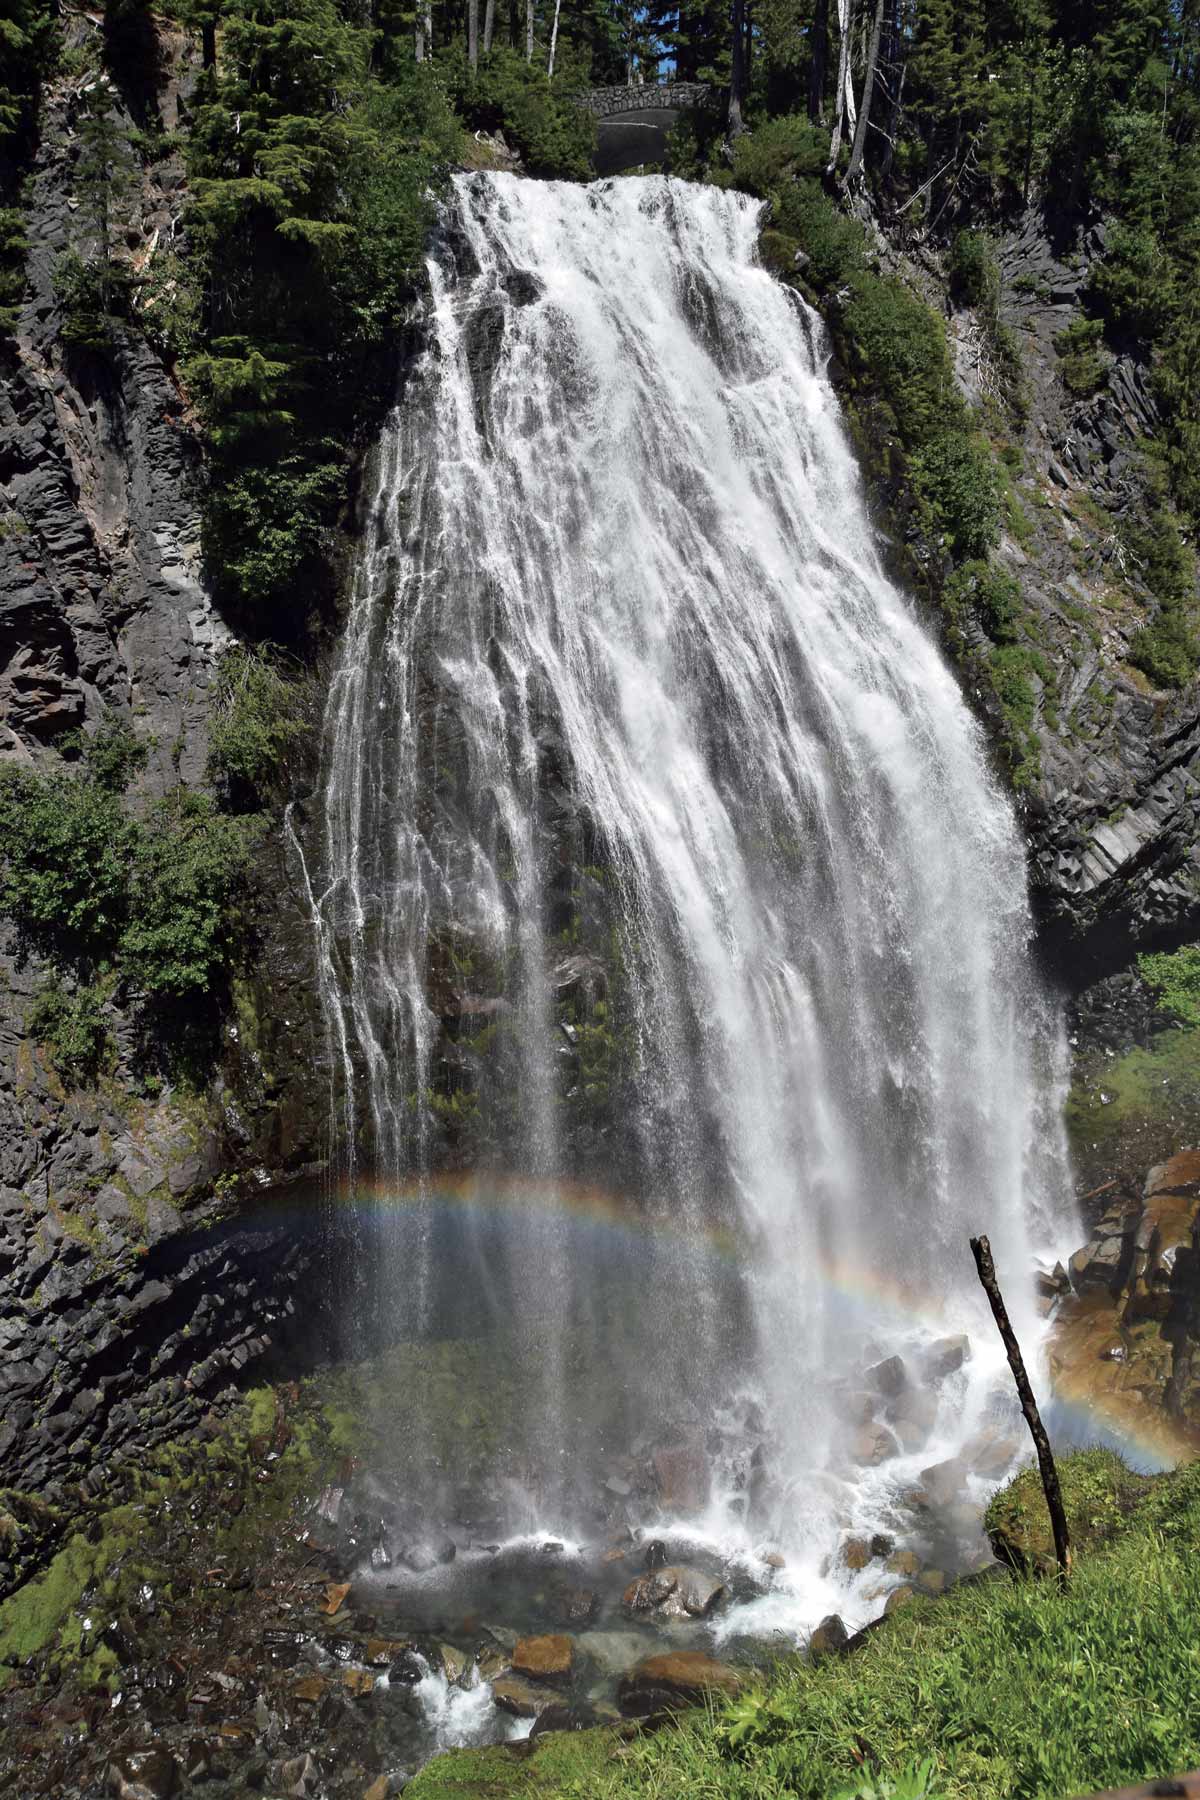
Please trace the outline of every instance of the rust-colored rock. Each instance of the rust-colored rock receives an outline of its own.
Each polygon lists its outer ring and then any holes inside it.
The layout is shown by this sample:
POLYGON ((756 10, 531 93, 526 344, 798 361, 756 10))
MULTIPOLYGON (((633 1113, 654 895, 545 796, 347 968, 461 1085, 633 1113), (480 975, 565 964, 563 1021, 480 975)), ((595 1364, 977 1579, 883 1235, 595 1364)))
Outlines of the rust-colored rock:
POLYGON ((710 1478, 707 1461, 702 1451, 697 1446, 679 1445, 659 1448, 654 1454, 653 1461, 660 1499, 664 1509, 683 1514, 694 1514, 703 1511, 708 1502, 710 1478))
POLYGON ((569 1635, 558 1633, 521 1638, 512 1652, 511 1663, 514 1672, 535 1681, 554 1682, 566 1682, 570 1677, 574 1660, 574 1643, 569 1635))
POLYGON ((1150 1169, 1143 1190, 1144 1198, 1149 1199, 1159 1194, 1170 1193, 1200 1197, 1200 1149, 1179 1151, 1165 1162, 1150 1169))
POLYGON ((620 1682, 617 1700, 623 1713, 635 1717, 649 1717, 703 1703, 709 1697, 731 1696, 740 1691, 744 1680, 736 1670, 701 1652, 683 1651, 653 1655, 642 1660, 620 1682))
POLYGON ((516 1717, 534 1719, 548 1706, 556 1704, 561 1696, 552 1689, 532 1682, 514 1673, 502 1676, 491 1683, 493 1701, 498 1707, 516 1717))
POLYGON ((345 1601, 350 1591, 350 1583, 329 1583, 325 1590, 325 1599, 322 1609, 325 1614, 331 1616, 337 1613, 345 1601))

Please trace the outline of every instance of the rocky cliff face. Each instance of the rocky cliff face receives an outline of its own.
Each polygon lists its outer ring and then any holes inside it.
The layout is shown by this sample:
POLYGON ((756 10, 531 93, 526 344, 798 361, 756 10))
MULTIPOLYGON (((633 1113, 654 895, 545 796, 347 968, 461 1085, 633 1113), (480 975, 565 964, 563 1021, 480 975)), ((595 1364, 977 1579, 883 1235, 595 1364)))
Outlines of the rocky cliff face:
MULTIPOLYGON (((283 1078, 297 1005, 293 984, 306 981, 307 934, 276 834, 264 848, 278 902, 256 978, 242 981, 216 1076, 207 1091, 183 1092, 144 1081, 132 1022, 110 1006, 117 1065, 95 1091, 69 1092, 29 1030, 30 1005, 46 971, 6 926, 0 933, 0 1481, 38 1489, 102 1472, 112 1460, 179 1432, 229 1390, 230 1378, 267 1348, 307 1256, 302 1236, 262 1221, 244 1227, 239 1184, 256 1192, 274 1176, 312 1160, 323 1114, 296 1066, 283 1078)), ((63 343, 54 267, 74 240, 82 78, 61 80, 47 95, 29 196, 27 300, 0 387, 0 760, 36 766, 55 756, 68 732, 92 732, 103 718, 125 718, 150 748, 129 799, 139 809, 172 787, 204 781, 209 696, 218 654, 232 640, 205 587, 200 558, 200 446, 184 393, 144 331, 118 324, 104 355, 63 343)), ((135 270, 145 272, 179 231, 183 170, 175 152, 145 167, 123 205, 122 231, 135 270)), ((182 42, 164 36, 157 106, 168 134, 179 126, 190 74, 182 42)), ((85 50, 93 27, 83 19, 72 30, 85 50)))

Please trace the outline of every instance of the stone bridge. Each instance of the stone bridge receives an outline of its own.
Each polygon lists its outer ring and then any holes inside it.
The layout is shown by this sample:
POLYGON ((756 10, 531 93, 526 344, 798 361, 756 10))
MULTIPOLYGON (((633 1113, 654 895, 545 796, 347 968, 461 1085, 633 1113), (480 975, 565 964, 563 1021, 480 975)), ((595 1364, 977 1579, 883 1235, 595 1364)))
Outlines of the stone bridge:
POLYGON ((681 113, 703 105, 717 92, 706 83, 686 81, 670 82, 595 89, 576 96, 576 103, 597 118, 597 147, 594 162, 599 175, 610 175, 647 163, 665 163, 668 155, 667 136, 681 113))

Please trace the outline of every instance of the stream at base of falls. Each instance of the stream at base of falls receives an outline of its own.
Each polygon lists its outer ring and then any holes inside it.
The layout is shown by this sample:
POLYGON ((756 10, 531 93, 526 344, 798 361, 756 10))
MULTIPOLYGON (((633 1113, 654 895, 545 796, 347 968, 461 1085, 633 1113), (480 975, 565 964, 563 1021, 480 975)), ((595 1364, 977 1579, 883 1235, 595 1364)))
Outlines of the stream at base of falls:
MULTIPOLYGON (((353 1493, 354 1517, 373 1518, 361 1577, 407 1627, 449 1631, 458 1617, 522 1635, 568 1631, 579 1640, 578 1699, 618 1638, 724 1649, 801 1643, 832 1613, 852 1632, 907 1590, 933 1590, 984 1560, 982 1504, 1023 1449, 1011 1380, 973 1269, 968 1237, 988 1233, 1016 1327, 1036 1368, 1044 1315, 1033 1276, 1074 1239, 1062 1132, 1062 1027, 1032 968, 1022 839, 977 725, 915 606, 887 578, 833 388, 821 319, 757 263, 760 206, 743 195, 654 177, 582 185, 456 176, 428 260, 429 290, 398 404, 376 451, 353 592, 330 687, 316 815, 288 825, 312 913, 331 1085, 329 1130, 338 1172, 328 1225, 346 1357, 375 1367, 358 1400, 374 1446, 353 1493)), ((420 1678, 441 1733, 495 1728, 471 1681, 448 1697, 429 1669, 420 1678)))

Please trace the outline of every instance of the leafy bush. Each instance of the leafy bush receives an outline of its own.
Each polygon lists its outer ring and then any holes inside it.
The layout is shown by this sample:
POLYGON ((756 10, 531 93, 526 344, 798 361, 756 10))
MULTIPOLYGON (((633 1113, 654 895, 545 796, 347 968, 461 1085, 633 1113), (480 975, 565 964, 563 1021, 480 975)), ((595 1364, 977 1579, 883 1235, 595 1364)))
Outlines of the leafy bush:
POLYGON ((65 735, 60 742, 63 753, 80 752, 92 781, 101 789, 112 794, 123 793, 135 773, 145 764, 151 745, 146 739, 140 737, 128 720, 111 712, 106 714, 94 733, 73 732, 65 735))
POLYGON ((1160 1008, 1186 1025, 1200 1028, 1200 944, 1192 944, 1172 953, 1148 953, 1139 955, 1137 962, 1140 975, 1155 992, 1160 1008))
POLYGON ((502 131, 506 140, 518 150, 529 173, 548 178, 586 180, 592 175, 591 159, 596 129, 591 115, 575 105, 570 97, 576 85, 582 85, 579 71, 573 80, 569 61, 560 63, 553 84, 548 83, 542 66, 526 63, 523 53, 497 42, 472 76, 460 41, 439 64, 452 103, 469 130, 502 131))
POLYGON ((971 606, 984 630, 998 644, 1012 641, 1021 608, 1021 589, 1015 577, 994 564, 973 558, 959 566, 947 581, 943 599, 952 616, 959 615, 965 603, 971 606))
POLYGON ((60 1075, 74 1085, 94 1085, 98 1076, 112 1061, 112 1043, 105 1020, 103 995, 95 987, 83 986, 69 994, 53 976, 38 990, 29 1014, 28 1027, 33 1036, 46 1046, 60 1075))
POLYGON ((964 230, 957 233, 952 243, 949 261, 950 291, 961 303, 994 312, 999 296, 999 273, 991 242, 985 233, 974 230, 964 230))
POLYGON ((1200 644, 1194 623, 1196 570, 1194 553, 1183 541, 1177 521, 1168 505, 1156 504, 1145 521, 1129 520, 1124 527, 1123 537, 1147 587, 1158 602, 1158 613, 1135 635, 1128 659, 1161 687, 1178 688, 1188 684, 1200 663, 1200 644))
POLYGON ((782 183, 801 177, 820 177, 828 160, 829 136, 800 115, 792 114, 763 122, 752 132, 745 133, 735 141, 733 155, 733 172, 736 185, 746 191, 764 197, 774 193, 782 183))
POLYGON ((123 284, 114 280, 110 268, 100 259, 86 260, 72 249, 60 256, 54 267, 53 280, 55 296, 60 308, 60 334, 65 342, 77 348, 102 352, 111 348, 114 332, 124 315, 128 292, 123 284))
POLYGON ((288 758, 306 736, 309 726, 306 690, 297 678, 288 676, 265 650, 240 647, 227 651, 221 661, 212 701, 209 773, 241 807, 279 789, 284 784, 288 758))
POLYGON ((240 935, 239 908, 246 891, 254 826, 221 814, 208 796, 180 790, 158 804, 133 843, 128 872, 127 920, 118 945, 124 973, 136 988, 154 997, 178 998, 206 993, 233 959, 240 935))
MULTIPOLYGON (((835 308, 848 366, 855 375, 879 388, 890 408, 903 441, 912 448, 929 446, 954 423, 965 418, 965 409, 954 383, 943 322, 897 278, 882 278, 864 269, 851 274, 835 308)), ((947 451, 935 451, 935 461, 946 459, 947 451)))
POLYGON ((1104 331, 1103 321, 1077 317, 1053 340, 1060 359, 1059 372, 1069 391, 1078 398, 1089 397, 1098 392, 1107 380, 1108 366, 1099 353, 1104 331))
POLYGON ((988 448, 985 442, 964 432, 951 432, 933 439, 913 455, 910 468, 912 484, 931 531, 944 536, 955 560, 983 558, 998 540, 1001 509, 999 480, 988 448))
POLYGON ((126 906, 128 866, 138 827, 123 815, 118 798, 94 782, 63 774, 41 775, 25 770, 0 771, 0 911, 12 918, 39 949, 68 961, 96 966, 115 954, 126 906))

